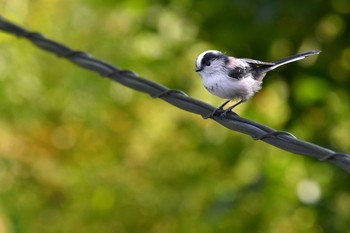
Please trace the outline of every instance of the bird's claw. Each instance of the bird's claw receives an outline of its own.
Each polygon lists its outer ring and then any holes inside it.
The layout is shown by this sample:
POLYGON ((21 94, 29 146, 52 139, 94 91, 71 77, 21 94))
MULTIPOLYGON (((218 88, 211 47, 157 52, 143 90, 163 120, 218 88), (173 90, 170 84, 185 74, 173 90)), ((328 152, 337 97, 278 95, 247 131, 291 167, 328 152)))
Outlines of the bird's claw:
POLYGON ((220 117, 226 117, 228 113, 231 113, 236 116, 239 116, 236 112, 232 111, 232 108, 227 108, 227 109, 223 111, 220 115, 220 117))
POLYGON ((213 111, 207 115, 203 116, 204 119, 213 118, 213 117, 218 115, 221 116, 221 115, 224 111, 223 108, 219 107, 219 108, 214 109, 214 111, 213 111))
POLYGON ((236 116, 238 116, 238 114, 232 111, 232 108, 222 109, 224 108, 220 107, 218 108, 217 108, 212 112, 209 114, 205 116, 202 117, 205 119, 212 118, 216 116, 223 117, 227 116, 227 114, 231 112, 233 114, 236 116))
POLYGON ((217 109, 213 109, 215 110, 213 111, 207 115, 203 116, 204 119, 212 118, 218 114, 218 113, 224 109, 221 108, 215 108, 217 109))

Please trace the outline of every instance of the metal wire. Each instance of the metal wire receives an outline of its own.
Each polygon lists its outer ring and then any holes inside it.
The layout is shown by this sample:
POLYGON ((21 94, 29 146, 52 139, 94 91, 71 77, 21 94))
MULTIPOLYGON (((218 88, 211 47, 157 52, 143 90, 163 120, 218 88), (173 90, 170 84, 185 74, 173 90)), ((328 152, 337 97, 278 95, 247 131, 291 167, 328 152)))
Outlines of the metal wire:
MULTIPOLYGON (((0 16, 0 29, 8 33, 27 39, 40 48, 56 55, 67 59, 77 65, 100 74, 102 77, 106 77, 135 90, 149 94, 152 98, 159 98, 179 108, 192 113, 198 114, 205 118, 211 114, 216 108, 206 103, 188 96, 182 91, 170 89, 162 85, 140 77, 133 72, 128 70, 123 70, 105 62, 94 58, 85 52, 75 51, 62 44, 46 38, 42 35, 38 33, 29 31, 17 25, 6 20, 0 16)), ((241 117, 231 112, 223 116, 211 116, 210 118, 227 128, 250 136, 254 139, 263 141, 284 150, 301 155, 318 159, 320 161, 327 161, 341 168, 350 173, 350 154, 340 153, 299 139, 287 132, 277 131, 268 127, 241 117)))

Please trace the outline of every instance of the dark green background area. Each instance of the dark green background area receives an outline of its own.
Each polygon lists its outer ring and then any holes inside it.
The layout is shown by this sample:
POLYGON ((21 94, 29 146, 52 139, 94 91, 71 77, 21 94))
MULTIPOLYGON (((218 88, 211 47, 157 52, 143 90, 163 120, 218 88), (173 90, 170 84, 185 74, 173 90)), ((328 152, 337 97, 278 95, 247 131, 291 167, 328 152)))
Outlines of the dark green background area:
MULTIPOLYGON (((242 134, 228 130, 214 122, 176 108, 165 102, 131 90, 42 51, 24 40, 0 32, 0 232, 203 232, 305 232, 318 233, 329 232, 350 233, 350 192, 349 174, 330 164, 288 153, 242 134)), ((184 92, 193 97, 217 106, 224 101, 207 93, 194 69, 196 56, 207 49, 217 49, 234 56, 270 61, 311 49, 321 49, 321 54, 277 69, 266 76, 262 90, 254 97, 235 109, 241 116, 277 129, 291 132, 299 138, 339 151, 350 153, 350 95, 350 49, 349 40, 350 4, 349 0, 267 1, 224 0, 220 1, 154 1, 134 0, 130 1, 2 0, 0 6, 2 16, 33 31, 37 31, 74 49, 85 51, 116 66, 137 72, 140 76, 184 92)))

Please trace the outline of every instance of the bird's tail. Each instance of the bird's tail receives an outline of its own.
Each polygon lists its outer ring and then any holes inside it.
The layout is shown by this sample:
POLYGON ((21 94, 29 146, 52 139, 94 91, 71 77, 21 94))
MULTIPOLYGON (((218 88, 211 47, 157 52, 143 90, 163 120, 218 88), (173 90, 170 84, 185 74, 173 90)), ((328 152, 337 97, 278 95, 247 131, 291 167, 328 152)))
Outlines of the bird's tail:
POLYGON ((267 72, 285 64, 293 62, 304 59, 305 58, 312 55, 318 54, 322 51, 318 50, 312 50, 310 51, 304 52, 299 54, 293 55, 277 61, 273 63, 275 64, 274 65, 267 67, 265 66, 267 72))

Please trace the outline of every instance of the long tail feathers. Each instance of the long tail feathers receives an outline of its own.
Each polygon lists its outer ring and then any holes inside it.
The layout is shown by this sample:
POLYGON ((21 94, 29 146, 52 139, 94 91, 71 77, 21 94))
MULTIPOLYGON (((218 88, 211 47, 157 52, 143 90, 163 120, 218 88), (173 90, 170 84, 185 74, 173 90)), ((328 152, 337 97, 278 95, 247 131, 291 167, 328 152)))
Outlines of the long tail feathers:
POLYGON ((318 50, 312 50, 310 51, 304 52, 299 54, 293 55, 280 60, 276 61, 273 66, 268 67, 267 71, 273 70, 274 69, 282 65, 296 61, 301 60, 307 57, 313 55, 318 54, 322 51, 318 50))

